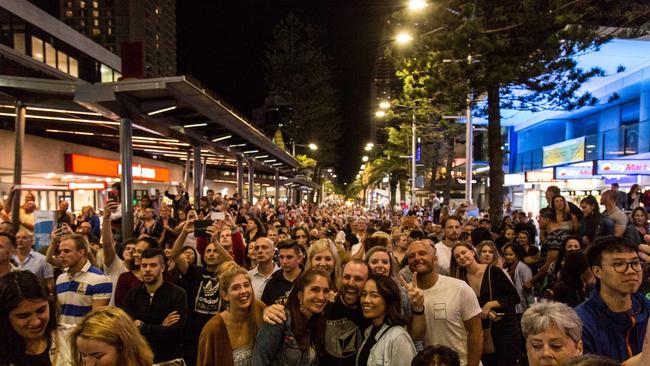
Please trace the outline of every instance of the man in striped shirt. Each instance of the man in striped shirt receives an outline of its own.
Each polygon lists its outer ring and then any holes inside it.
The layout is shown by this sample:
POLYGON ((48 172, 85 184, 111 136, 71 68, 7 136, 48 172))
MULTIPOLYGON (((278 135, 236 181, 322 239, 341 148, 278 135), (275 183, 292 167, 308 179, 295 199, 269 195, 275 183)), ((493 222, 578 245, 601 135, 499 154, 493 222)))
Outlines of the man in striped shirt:
POLYGON ((105 276, 103 272, 91 264, 86 257, 88 249, 88 244, 83 236, 76 234, 62 238, 59 247, 59 258, 65 270, 57 279, 55 288, 61 309, 61 322, 74 325, 80 321, 84 315, 93 310, 107 306, 111 297, 112 283, 109 277, 105 276))

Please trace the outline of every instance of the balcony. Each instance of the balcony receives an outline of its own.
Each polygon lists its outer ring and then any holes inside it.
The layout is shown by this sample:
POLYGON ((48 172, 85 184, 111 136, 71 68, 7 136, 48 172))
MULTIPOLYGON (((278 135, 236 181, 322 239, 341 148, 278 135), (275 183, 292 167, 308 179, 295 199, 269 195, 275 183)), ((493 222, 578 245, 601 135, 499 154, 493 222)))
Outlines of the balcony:
MULTIPOLYGON (((650 152, 650 119, 639 123, 624 125, 617 128, 585 136, 585 161, 609 159, 616 159, 626 156, 650 152)), ((539 148, 534 150, 521 153, 516 155, 513 164, 513 173, 542 169, 543 167, 543 148, 539 148)))

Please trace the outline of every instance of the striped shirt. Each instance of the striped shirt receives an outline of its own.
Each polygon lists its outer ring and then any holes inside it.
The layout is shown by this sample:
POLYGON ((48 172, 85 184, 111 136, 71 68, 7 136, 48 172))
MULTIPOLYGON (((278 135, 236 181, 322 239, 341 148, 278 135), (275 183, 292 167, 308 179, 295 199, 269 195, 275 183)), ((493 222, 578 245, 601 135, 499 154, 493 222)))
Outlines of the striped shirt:
POLYGON ((60 322, 67 324, 77 324, 83 317, 86 314, 92 310, 92 304, 93 300, 107 300, 111 298, 112 288, 112 283, 109 277, 105 276, 102 271, 92 265, 87 260, 86 263, 80 272, 70 275, 67 271, 61 274, 57 279, 55 288, 61 309, 61 315, 60 322))

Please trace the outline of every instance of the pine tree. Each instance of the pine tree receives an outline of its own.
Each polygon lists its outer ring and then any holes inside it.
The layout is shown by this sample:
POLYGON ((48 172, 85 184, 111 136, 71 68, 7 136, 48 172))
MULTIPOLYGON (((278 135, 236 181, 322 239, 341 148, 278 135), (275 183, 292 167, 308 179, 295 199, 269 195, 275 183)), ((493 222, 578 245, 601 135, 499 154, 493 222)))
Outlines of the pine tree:
POLYGON ((591 77, 602 75, 602 70, 595 68, 584 70, 577 67, 575 55, 595 50, 608 40, 608 35, 599 31, 600 20, 607 18, 610 25, 638 21, 630 18, 628 9, 621 9, 616 1, 588 0, 578 1, 550 0, 538 1, 514 0, 437 0, 426 19, 418 24, 421 35, 415 42, 413 54, 400 62, 400 75, 410 86, 404 89, 409 98, 425 97, 431 99, 433 104, 457 111, 463 110, 467 93, 471 91, 476 98, 486 102, 476 106, 475 113, 488 117, 488 146, 490 162, 489 211, 493 227, 497 226, 502 217, 504 170, 502 144, 501 112, 503 108, 526 110, 538 110, 552 108, 572 109, 597 102, 593 96, 579 91, 580 86, 591 77), (619 18, 610 15, 619 14, 619 18))
POLYGON ((266 58, 267 84, 272 94, 280 95, 288 102, 292 110, 291 120, 283 129, 286 145, 290 146, 290 139, 299 144, 315 143, 319 146, 317 152, 312 153, 322 166, 332 165, 337 158, 336 145, 341 135, 341 120, 338 103, 338 94, 333 85, 330 59, 324 54, 321 42, 322 31, 315 26, 303 24, 295 15, 290 14, 274 28, 272 41, 267 45, 266 58))

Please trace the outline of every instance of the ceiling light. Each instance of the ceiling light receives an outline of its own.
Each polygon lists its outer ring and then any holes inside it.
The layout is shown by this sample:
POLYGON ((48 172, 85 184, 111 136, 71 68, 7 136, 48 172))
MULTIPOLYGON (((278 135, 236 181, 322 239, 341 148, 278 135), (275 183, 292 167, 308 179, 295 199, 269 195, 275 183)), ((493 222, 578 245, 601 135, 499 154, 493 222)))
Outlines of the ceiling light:
POLYGON ((173 110, 177 108, 176 106, 170 106, 172 107, 168 107, 157 110, 147 113, 147 115, 151 116, 156 114, 163 113, 164 112, 173 110))
POLYGON ((209 125, 206 123, 198 123, 196 124, 191 124, 185 125, 182 127, 186 128, 201 127, 203 127, 209 125))
POLYGON ((224 135, 226 136, 217 137, 219 138, 212 139, 212 142, 216 142, 228 139, 232 137, 232 135, 224 135))

